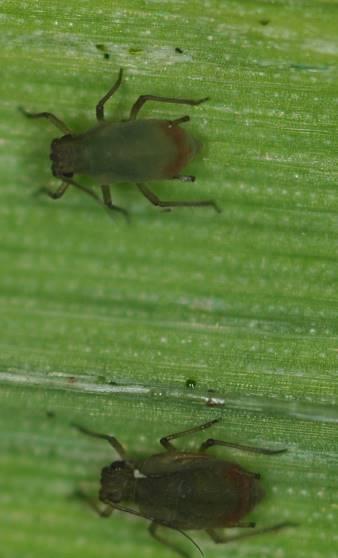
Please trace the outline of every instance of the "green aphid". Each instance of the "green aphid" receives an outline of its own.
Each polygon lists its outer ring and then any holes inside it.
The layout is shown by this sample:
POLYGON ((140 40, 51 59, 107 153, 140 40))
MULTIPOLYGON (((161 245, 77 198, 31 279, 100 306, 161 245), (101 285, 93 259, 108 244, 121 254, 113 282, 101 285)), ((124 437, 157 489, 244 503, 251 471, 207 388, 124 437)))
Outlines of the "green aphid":
POLYGON ((77 491, 76 495, 84 499, 101 517, 109 517, 114 510, 130 513, 150 521, 149 532, 156 539, 184 557, 189 557, 188 553, 170 539, 164 538, 159 529, 163 527, 175 530, 188 538, 203 553, 186 532, 188 530, 205 530, 215 543, 226 543, 261 534, 276 531, 296 524, 289 522, 285 522, 255 530, 255 523, 241 521, 264 497, 259 474, 248 471, 236 463, 207 453, 208 448, 215 446, 224 446, 250 452, 268 455, 284 453, 285 449, 274 450, 252 447, 210 438, 203 442, 198 451, 179 451, 171 441, 186 435, 201 431, 217 423, 218 418, 199 426, 163 437, 160 442, 166 451, 142 459, 134 460, 129 458, 120 442, 113 436, 93 432, 77 424, 73 425, 85 434, 108 441, 120 458, 102 469, 99 499, 106 506, 102 509, 97 502, 81 491, 77 491), (241 534, 233 535, 228 537, 218 531, 219 528, 249 528, 241 534))
POLYGON ((75 186, 112 210, 117 210, 127 215, 127 211, 113 204, 111 199, 110 184, 114 182, 134 182, 142 194, 153 204, 168 209, 185 206, 209 206, 220 212, 219 208, 213 200, 182 201, 161 201, 143 182, 148 181, 171 179, 193 182, 195 177, 180 174, 182 170, 200 149, 201 144, 179 125, 189 121, 189 116, 183 116, 174 120, 150 119, 135 119, 146 100, 179 104, 198 105, 208 99, 191 100, 149 95, 140 96, 133 106, 128 119, 119 122, 105 121, 104 116, 104 106, 107 101, 117 90, 121 84, 123 72, 121 68, 118 78, 113 86, 96 105, 96 117, 99 123, 82 134, 75 134, 59 119, 50 112, 30 113, 21 108, 19 109, 29 118, 46 118, 66 135, 52 141, 50 158, 52 162, 52 171, 54 176, 61 179, 62 183, 55 192, 42 188, 52 199, 58 199, 64 194, 70 185, 75 186), (101 186, 103 202, 94 191, 76 182, 72 177, 79 174, 93 177, 101 186))

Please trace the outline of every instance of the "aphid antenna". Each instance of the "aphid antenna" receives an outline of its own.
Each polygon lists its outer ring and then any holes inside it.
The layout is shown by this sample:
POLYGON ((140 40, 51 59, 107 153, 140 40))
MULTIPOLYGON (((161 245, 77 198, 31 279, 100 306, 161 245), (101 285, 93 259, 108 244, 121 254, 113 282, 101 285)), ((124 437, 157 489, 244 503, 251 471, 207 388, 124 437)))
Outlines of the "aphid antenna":
POLYGON ((175 528, 171 528, 175 530, 176 530, 182 535, 190 541, 193 545, 199 552, 202 557, 204 557, 204 554, 201 548, 196 542, 193 538, 184 531, 180 529, 175 528))

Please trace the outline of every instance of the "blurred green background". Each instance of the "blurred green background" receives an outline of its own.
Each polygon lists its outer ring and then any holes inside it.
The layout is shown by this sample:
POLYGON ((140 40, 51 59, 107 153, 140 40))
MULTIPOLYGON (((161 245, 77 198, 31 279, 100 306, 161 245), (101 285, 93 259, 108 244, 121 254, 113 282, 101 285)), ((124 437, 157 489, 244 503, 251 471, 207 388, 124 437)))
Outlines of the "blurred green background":
MULTIPOLYGON (((230 441, 290 449, 280 457, 254 456, 219 450, 214 453, 236 460, 251 470, 261 472, 268 497, 250 516, 260 527, 287 520, 299 521, 300 527, 217 548, 204 533, 191 533, 209 557, 330 558, 336 557, 338 508, 337 427, 337 119, 338 3, 319 1, 141 1, 2 1, 0 8, 0 167, 1 189, 0 220, 0 397, 1 551, 3 558, 58 557, 168 557, 174 554, 147 536, 147 522, 117 513, 105 522, 71 496, 79 485, 95 493, 101 468, 115 457, 109 448, 70 429, 72 419, 102 432, 113 432, 136 458, 158 451, 160 436, 220 416, 223 421, 207 434, 230 441), (27 120, 16 110, 19 104, 32 111, 53 111, 78 133, 94 124, 95 104, 113 83, 120 67, 125 69, 124 83, 105 111, 112 119, 123 119, 140 93, 197 98, 209 95, 211 101, 195 108, 149 103, 141 110, 144 117, 174 118, 189 113, 192 122, 185 125, 204 145, 202 153, 186 169, 197 176, 196 184, 163 182, 152 187, 162 199, 215 199, 222 208, 221 216, 205 209, 185 209, 164 213, 153 208, 131 184, 113 186, 113 201, 131 211, 132 221, 129 227, 118 214, 113 222, 91 199, 74 190, 57 202, 33 194, 41 186, 58 187, 50 172, 50 141, 59 134, 48 122, 27 120)), ((178 442, 178 447, 195 447, 206 436, 200 435, 178 442)), ((179 535, 167 533, 195 557, 198 552, 179 535)))

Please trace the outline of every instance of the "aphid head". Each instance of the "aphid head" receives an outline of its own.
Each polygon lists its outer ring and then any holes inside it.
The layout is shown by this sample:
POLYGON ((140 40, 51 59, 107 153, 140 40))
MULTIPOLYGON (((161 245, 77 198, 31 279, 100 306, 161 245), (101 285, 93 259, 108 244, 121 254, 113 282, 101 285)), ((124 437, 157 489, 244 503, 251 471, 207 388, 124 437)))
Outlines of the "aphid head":
POLYGON ((133 470, 126 461, 115 461, 109 466, 103 468, 101 474, 101 488, 99 496, 102 501, 117 503, 123 500, 127 500, 134 485, 135 479, 133 470))
POLYGON ((74 142, 72 136, 69 134, 59 138, 54 139, 51 144, 51 149, 50 158, 52 162, 52 172, 55 177, 62 178, 71 178, 74 173, 74 142))

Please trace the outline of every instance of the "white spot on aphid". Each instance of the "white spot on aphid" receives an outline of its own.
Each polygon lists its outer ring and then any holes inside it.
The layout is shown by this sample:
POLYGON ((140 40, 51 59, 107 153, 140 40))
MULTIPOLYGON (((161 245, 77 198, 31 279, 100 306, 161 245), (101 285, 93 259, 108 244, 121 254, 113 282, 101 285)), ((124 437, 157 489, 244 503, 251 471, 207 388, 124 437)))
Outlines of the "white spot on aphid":
POLYGON ((146 475, 142 474, 138 469, 134 469, 133 474, 134 478, 140 479, 141 478, 146 478, 146 475))

